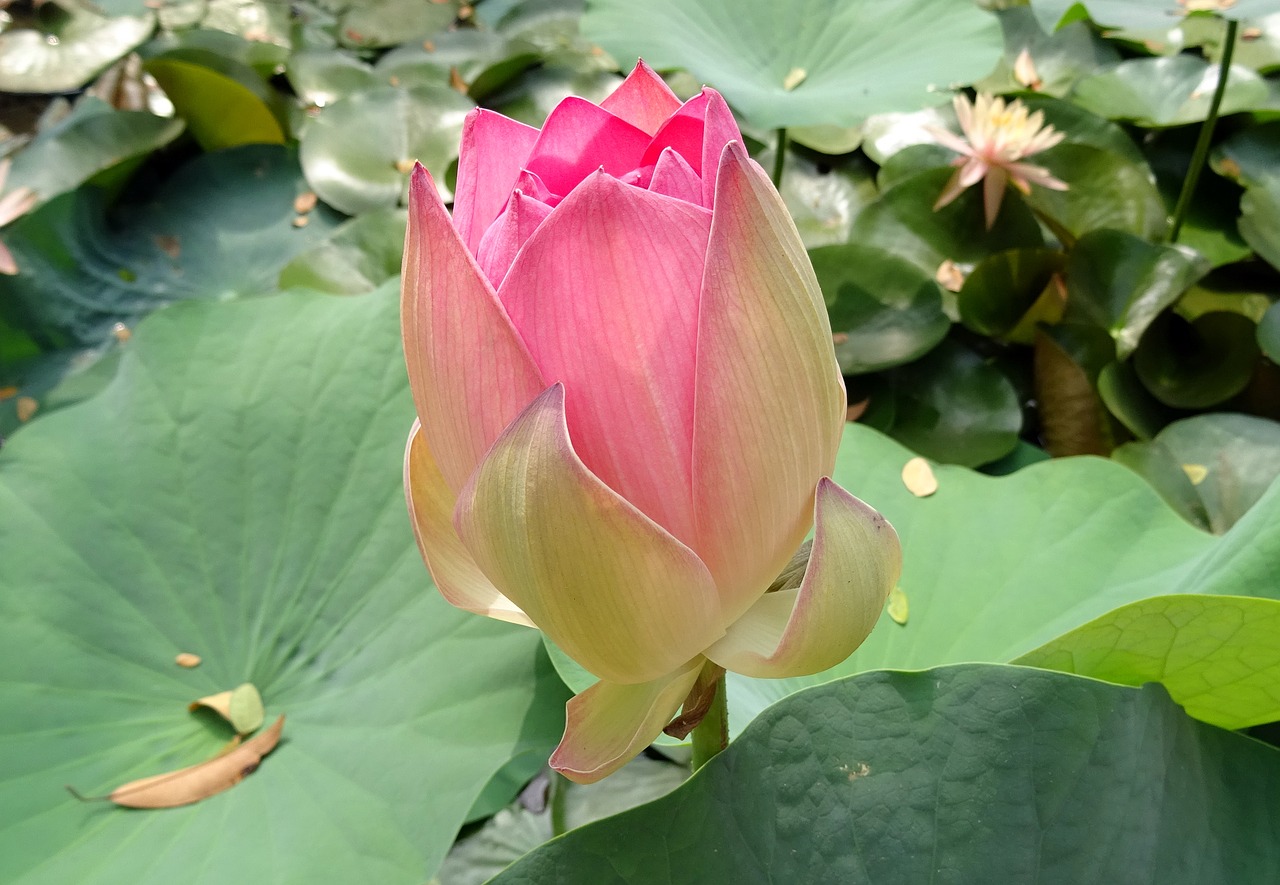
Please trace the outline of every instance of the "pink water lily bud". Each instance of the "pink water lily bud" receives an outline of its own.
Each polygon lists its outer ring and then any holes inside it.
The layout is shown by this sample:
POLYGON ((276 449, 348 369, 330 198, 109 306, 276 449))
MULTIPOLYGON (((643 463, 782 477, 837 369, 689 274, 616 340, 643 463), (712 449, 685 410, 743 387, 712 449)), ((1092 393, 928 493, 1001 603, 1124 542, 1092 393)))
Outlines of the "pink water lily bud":
POLYGON ((883 517, 829 480, 847 411, 822 295, 792 220, 769 179, 744 150, 734 117, 720 95, 709 88, 683 104, 643 62, 601 106, 573 96, 558 104, 540 131, 486 110, 475 110, 465 124, 452 218, 421 166, 412 177, 401 303, 404 346, 416 411, 405 459, 405 484, 418 543, 440 593, 458 608, 539 629, 600 681, 568 703, 566 734, 551 763, 575 781, 597 781, 643 750, 676 714, 706 661, 755 677, 811 674, 842 662, 870 632, 901 569, 898 538, 883 517), (812 553, 802 579, 766 593, 813 528, 812 553))

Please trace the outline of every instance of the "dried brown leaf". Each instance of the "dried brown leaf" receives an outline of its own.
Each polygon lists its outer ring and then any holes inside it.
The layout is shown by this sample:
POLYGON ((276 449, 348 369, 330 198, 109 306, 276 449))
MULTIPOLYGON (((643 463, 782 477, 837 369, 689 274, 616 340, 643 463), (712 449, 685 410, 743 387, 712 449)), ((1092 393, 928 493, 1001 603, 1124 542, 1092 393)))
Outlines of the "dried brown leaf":
POLYGON ((20 422, 26 422, 35 414, 39 407, 38 401, 32 397, 22 396, 17 399, 15 406, 16 413, 20 422))
POLYGON ((182 652, 175 656, 175 663, 179 666, 186 668, 193 668, 199 665, 203 659, 200 656, 189 652, 182 652))
POLYGON ((176 807, 200 801, 229 789, 257 769, 262 759, 276 747, 280 739, 285 718, 283 714, 268 728, 231 750, 193 766, 129 782, 113 790, 108 797, 114 804, 134 808, 161 808, 176 807))
POLYGON ((234 689, 221 692, 201 698, 189 704, 188 709, 193 712, 201 707, 214 711, 232 725, 238 733, 242 735, 251 733, 262 725, 265 713, 260 694, 252 683, 244 683, 234 689))
POLYGON ((298 195, 295 199, 293 205, 293 209, 297 214, 304 215, 312 211, 317 204, 318 199, 317 194, 311 191, 307 191, 298 195))

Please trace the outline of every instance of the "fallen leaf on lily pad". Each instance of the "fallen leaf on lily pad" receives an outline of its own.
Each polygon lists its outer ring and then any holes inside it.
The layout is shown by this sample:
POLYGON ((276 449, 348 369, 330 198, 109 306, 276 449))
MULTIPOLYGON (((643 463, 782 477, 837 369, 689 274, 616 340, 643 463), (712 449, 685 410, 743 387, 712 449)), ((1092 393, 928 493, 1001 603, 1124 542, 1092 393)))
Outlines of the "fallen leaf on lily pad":
POLYGON ((914 495, 918 497, 927 497, 935 493, 938 488, 938 483, 935 475, 928 461, 922 457, 916 457, 909 460, 904 466, 902 472, 902 480, 906 488, 914 495))
POLYGON ((890 618, 899 625, 905 626, 909 617, 909 601, 904 591, 899 587, 894 587, 887 598, 886 611, 890 618))
POLYGON ((253 732, 263 724, 265 713, 260 693, 252 683, 244 683, 234 689, 221 692, 198 699, 189 705, 189 710, 194 711, 201 707, 205 707, 219 714, 231 724, 238 734, 244 735, 253 732))
POLYGON ((200 656, 189 652, 182 652, 175 656, 175 662, 178 666, 186 668, 193 668, 199 665, 202 660, 200 656))
POLYGON ((279 741, 285 718, 283 714, 267 729, 228 752, 193 766, 127 783, 113 790, 108 797, 116 805, 134 808, 166 808, 191 804, 225 791, 255 771, 263 758, 275 748, 279 741))

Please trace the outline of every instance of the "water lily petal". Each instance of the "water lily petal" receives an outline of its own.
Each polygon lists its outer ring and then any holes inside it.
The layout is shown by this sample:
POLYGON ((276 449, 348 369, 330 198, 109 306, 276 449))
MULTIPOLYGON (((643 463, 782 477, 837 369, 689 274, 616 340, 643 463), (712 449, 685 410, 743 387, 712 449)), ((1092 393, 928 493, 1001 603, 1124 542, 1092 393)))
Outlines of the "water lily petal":
POLYGON ((624 685, 600 681, 573 698, 566 704, 566 727, 562 740, 550 759, 551 766, 576 783, 593 783, 611 774, 644 750, 661 732, 674 715, 697 679, 704 659, 699 657, 671 673, 647 683, 624 685))
POLYGON ((598 171, 569 196, 527 241, 500 288, 499 295, 546 382, 563 381, 567 387, 569 427, 576 452, 596 476, 687 545, 692 537, 691 453, 694 365, 699 292, 711 215, 701 207, 626 185, 598 171))
POLYGON ((551 207, 533 197, 527 197, 519 190, 515 190, 504 211, 486 232, 480 243, 477 253, 477 264, 495 288, 501 284, 521 247, 532 235, 539 225, 552 211, 551 207))
POLYGON ((825 477, 819 482, 815 501, 816 531, 808 565, 799 587, 767 593, 726 631, 726 637, 707 649, 707 656, 722 667, 753 677, 776 678, 808 675, 833 667, 849 656, 874 628, 887 597, 901 574, 902 553, 896 532, 881 515, 825 477))
POLYGON ((460 490, 491 444, 515 416, 546 386, 492 289, 459 236, 425 168, 418 166, 411 177, 409 216, 402 276, 402 330, 405 355, 415 406, 430 448, 450 490, 460 490))
POLYGON ((742 137, 731 112, 721 95, 713 89, 705 88, 701 93, 688 101, 668 120, 654 137, 639 165, 655 164, 665 148, 674 148, 703 180, 703 205, 711 208, 715 190, 715 174, 724 148, 730 141, 740 141, 742 137))
POLYGON ((575 454, 565 419, 565 386, 556 383, 539 396, 502 434, 459 497, 454 519, 460 537, 484 573, 568 655, 603 680, 627 684, 651 681, 683 665, 722 635, 719 604, 710 574, 695 554, 595 477, 575 454))
POLYGON ((474 254, 486 229, 499 215, 538 137, 538 130, 489 110, 477 109, 468 114, 462 132, 458 173, 454 197, 453 218, 459 233, 468 250, 474 254))
POLYGON ((615 91, 601 102, 600 106, 651 136, 656 133, 667 118, 680 108, 681 102, 657 73, 642 60, 638 61, 632 71, 615 91))
POLYGON ((986 227, 989 231, 993 227, 1004 197, 1008 176, 1004 168, 999 166, 991 166, 988 170, 983 183, 983 190, 984 210, 986 227))
POLYGON ((602 168, 612 176, 621 176, 638 166, 650 138, 647 133, 585 99, 571 95, 559 103, 547 118, 526 164, 526 168, 540 177, 554 195, 566 196, 591 173, 602 168))
POLYGON ((419 423, 415 420, 406 448, 404 466, 404 480, 411 521, 419 548, 437 587, 446 600, 456 607, 500 620, 532 627, 533 623, 523 611, 495 588, 480 570, 458 537, 452 521, 456 500, 446 483, 421 432, 419 423))
POLYGON ((759 597, 795 551, 811 525, 813 493, 819 479, 832 469, 846 414, 844 384, 836 364, 826 307, 805 250, 788 211, 763 171, 737 142, 729 144, 720 163, 699 323, 693 468, 697 539, 693 546, 715 576, 727 618, 736 619, 759 597))
POLYGON ((672 148, 666 148, 661 153, 655 166, 648 188, 651 192, 663 194, 699 205, 703 205, 702 182, 699 176, 682 156, 672 148))

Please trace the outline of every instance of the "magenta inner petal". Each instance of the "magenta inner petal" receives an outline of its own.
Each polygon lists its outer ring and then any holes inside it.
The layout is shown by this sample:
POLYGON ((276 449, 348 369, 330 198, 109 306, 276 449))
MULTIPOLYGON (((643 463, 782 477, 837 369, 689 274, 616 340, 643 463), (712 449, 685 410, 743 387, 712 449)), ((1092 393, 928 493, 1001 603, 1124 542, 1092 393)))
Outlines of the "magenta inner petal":
POLYGON ((700 289, 711 215, 699 206, 628 186, 605 174, 596 172, 568 197, 523 246, 498 293, 545 380, 565 384, 567 419, 574 450, 599 478, 683 542, 694 539, 691 491, 694 362, 700 289))
POLYGON ((535 199, 526 196, 518 189, 513 194, 504 212, 484 234, 477 253, 477 263, 495 289, 499 287, 521 247, 532 235, 539 225, 552 212, 551 207, 535 199))
POLYGON ((601 107, 652 136, 658 131, 667 118, 679 109, 681 102, 656 72, 641 60, 618 88, 601 103, 601 107))
POLYGON ((654 168, 648 189, 652 192, 666 195, 702 206, 703 188, 701 179, 688 162, 672 148, 667 148, 661 154, 654 168))
POLYGON ((474 254, 485 231, 503 209, 530 152, 538 139, 538 130, 491 111, 479 109, 469 114, 464 125, 453 209, 453 221, 468 249, 474 254))
POLYGON ((648 134, 589 101, 576 97, 568 97, 557 106, 548 117, 524 167, 539 176, 551 193, 562 197, 567 195, 592 172, 601 169, 618 178, 639 165, 649 140, 648 134))

